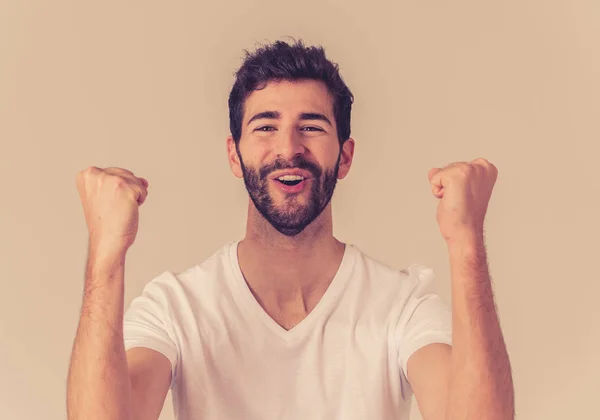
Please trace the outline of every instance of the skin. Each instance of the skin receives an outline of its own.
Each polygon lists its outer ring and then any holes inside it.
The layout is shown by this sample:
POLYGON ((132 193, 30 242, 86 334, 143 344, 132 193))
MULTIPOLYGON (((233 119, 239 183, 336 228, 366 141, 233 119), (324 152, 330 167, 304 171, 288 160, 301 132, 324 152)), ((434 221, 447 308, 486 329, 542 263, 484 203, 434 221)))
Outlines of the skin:
MULTIPOLYGON (((238 254, 241 269, 252 292, 267 313, 284 328, 290 329, 304 318, 321 298, 335 274, 343 256, 345 245, 333 237, 331 202, 326 206, 321 215, 299 234, 291 237, 282 234, 270 225, 258 211, 253 202, 249 199, 247 228, 245 238, 239 243, 238 254)), ((334 167, 340 154, 340 148, 333 111, 332 100, 324 84, 311 81, 270 83, 263 89, 252 93, 246 101, 238 156, 234 139, 230 136, 226 139, 229 161, 233 174, 239 178, 243 177, 239 154, 246 166, 259 167, 268 164, 279 157, 288 161, 298 154, 328 170, 334 167), (300 114, 309 112, 325 115, 332 124, 318 120, 300 120, 300 114), (279 119, 263 118, 247 123, 255 115, 266 111, 279 111, 279 119)), ((337 179, 344 179, 349 172, 353 157, 355 141, 349 138, 342 146, 337 179)), ((275 206, 284 207, 286 194, 273 185, 269 190, 275 206)), ((306 188, 303 192, 295 197, 294 206, 307 206, 311 198, 310 189, 306 188)))
POLYGON ((415 391, 416 399, 425 419, 482 419, 501 420, 514 419, 515 413, 514 390, 511 368, 494 301, 484 239, 484 221, 492 191, 498 176, 498 169, 486 159, 479 158, 469 162, 454 162, 442 168, 432 168, 428 175, 433 195, 438 198, 437 219, 440 231, 446 242, 450 264, 452 299, 452 347, 440 345, 427 346, 416 352, 408 361, 408 376, 415 391))
POLYGON ((96 420, 104 419, 119 420, 158 419, 167 393, 170 380, 170 361, 163 355, 147 348, 133 348, 125 353, 123 333, 124 295, 124 276, 127 251, 135 240, 138 230, 139 208, 145 201, 148 194, 148 182, 125 169, 89 167, 77 174, 76 182, 89 232, 88 255, 85 272, 81 313, 71 355, 67 380, 67 415, 69 420, 96 420))
MULTIPOLYGON (((453 310, 453 345, 431 344, 415 352, 408 361, 408 375, 424 420, 459 419, 514 419, 514 394, 510 364, 495 308, 486 257, 483 230, 485 216, 497 175, 497 168, 482 157, 471 162, 454 162, 443 168, 432 168, 428 175, 433 195, 438 199, 437 220, 440 231, 447 244, 451 270, 453 310)), ((284 236, 272 227, 249 201, 246 237, 241 241, 238 252, 241 267, 249 287, 266 312, 285 329, 291 328, 303 319, 319 301, 334 275, 343 254, 343 244, 333 237, 331 205, 302 233, 294 237, 284 236)), ((324 85, 315 81, 269 83, 265 89, 251 93, 246 103, 242 134, 237 150, 233 137, 227 139, 229 162, 233 173, 239 178, 243 176, 239 155, 247 165, 258 167, 267 164, 279 156, 289 160, 296 154, 303 154, 328 169, 334 164, 339 148, 335 127, 315 122, 324 131, 316 135, 306 135, 301 132, 306 123, 297 117, 304 112, 324 113, 334 125, 331 99, 324 85), (257 113, 274 110, 280 113, 279 119, 262 119, 246 124, 257 113), (257 131, 269 125, 269 134, 257 131)), ((339 179, 343 179, 349 172, 354 152, 354 140, 350 139, 343 145, 339 179)), ((284 193, 273 187, 272 198, 277 205, 284 206, 284 193)), ((298 197, 298 204, 305 204, 309 198, 304 194, 298 197)))
MULTIPOLYGON (((495 308, 484 243, 483 224, 498 170, 484 158, 468 162, 456 162, 441 168, 432 168, 428 175, 433 195, 438 199, 437 223, 448 248, 452 284, 453 346, 434 344, 419 349, 408 360, 408 376, 424 420, 451 420, 478 419, 505 420, 514 418, 514 396, 510 364, 495 308)), ((90 234, 81 316, 73 346, 67 386, 68 419, 158 419, 171 380, 170 363, 161 353, 145 348, 124 349, 122 328, 125 255, 135 239, 138 227, 138 211, 148 195, 148 182, 123 168, 90 168, 78 173, 77 184, 90 234)), ((345 246, 332 235, 331 202, 318 217, 296 236, 283 235, 271 226, 249 200, 247 230, 238 250, 241 269, 257 300, 269 315, 284 328, 291 329, 312 310, 327 288, 339 266, 345 246)), ((247 166, 258 168, 278 158, 290 160, 298 153, 325 169, 333 167, 339 157, 338 179, 345 179, 351 167, 355 144, 351 138, 340 147, 332 111, 332 101, 324 85, 314 81, 270 83, 265 89, 251 93, 245 105, 243 130, 238 149, 233 139, 227 137, 227 154, 232 172, 239 178, 243 177, 240 154, 247 166), (263 119, 247 124, 252 115, 266 110, 279 112, 279 119, 263 119), (300 120, 299 115, 304 112, 321 113, 332 122, 300 120), (274 127, 266 131, 257 129, 263 126, 274 127)), ((311 198, 308 190, 285 202, 285 193, 272 187, 272 198, 275 206, 305 206, 311 198)))

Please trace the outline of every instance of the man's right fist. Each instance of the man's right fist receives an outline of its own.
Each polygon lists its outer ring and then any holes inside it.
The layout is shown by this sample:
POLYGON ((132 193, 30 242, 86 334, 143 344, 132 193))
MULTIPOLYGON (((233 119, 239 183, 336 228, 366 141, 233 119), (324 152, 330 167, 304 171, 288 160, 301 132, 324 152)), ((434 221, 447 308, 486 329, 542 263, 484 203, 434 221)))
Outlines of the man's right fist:
POLYGON ((77 174, 76 181, 90 235, 90 245, 108 252, 126 252, 133 243, 138 230, 139 212, 139 207, 146 200, 148 183, 144 178, 137 177, 130 171, 120 168, 109 168, 103 169, 92 166, 77 174))

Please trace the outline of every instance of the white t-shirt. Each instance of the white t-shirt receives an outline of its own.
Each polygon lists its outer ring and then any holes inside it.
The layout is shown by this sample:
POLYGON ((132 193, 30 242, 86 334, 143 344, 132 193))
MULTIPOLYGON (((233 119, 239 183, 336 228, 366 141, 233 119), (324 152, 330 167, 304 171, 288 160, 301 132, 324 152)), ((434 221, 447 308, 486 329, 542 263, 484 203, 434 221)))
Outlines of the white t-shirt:
POLYGON ((290 330, 283 329, 261 307, 246 284, 238 263, 237 241, 224 246, 203 262, 181 273, 165 272, 150 281, 141 295, 133 300, 124 317, 125 348, 147 347, 164 354, 172 363, 171 391, 176 418, 180 420, 334 420, 408 420, 412 394, 406 371, 407 360, 413 352, 425 345, 438 342, 451 344, 451 314, 449 308, 432 289, 433 270, 416 263, 404 270, 392 269, 370 258, 353 245, 347 245, 338 271, 322 298, 308 316, 290 330))

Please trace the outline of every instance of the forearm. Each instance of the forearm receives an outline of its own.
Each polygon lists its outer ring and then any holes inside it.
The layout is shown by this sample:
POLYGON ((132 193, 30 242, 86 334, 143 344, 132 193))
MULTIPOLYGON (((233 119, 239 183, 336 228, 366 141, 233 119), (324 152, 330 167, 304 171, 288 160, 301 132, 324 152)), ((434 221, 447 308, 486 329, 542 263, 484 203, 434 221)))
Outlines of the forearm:
POLYGON ((67 408, 69 420, 97 419, 116 420, 132 420, 131 405, 131 388, 123 339, 124 273, 125 255, 118 253, 113 255, 90 248, 86 272, 82 309, 72 352, 67 384, 67 408))
POLYGON ((447 416, 447 420, 464 419, 508 420, 514 418, 514 395, 511 368, 496 310, 488 267, 483 234, 466 237, 458 242, 448 243, 452 284, 452 306, 453 336, 451 378, 447 416))

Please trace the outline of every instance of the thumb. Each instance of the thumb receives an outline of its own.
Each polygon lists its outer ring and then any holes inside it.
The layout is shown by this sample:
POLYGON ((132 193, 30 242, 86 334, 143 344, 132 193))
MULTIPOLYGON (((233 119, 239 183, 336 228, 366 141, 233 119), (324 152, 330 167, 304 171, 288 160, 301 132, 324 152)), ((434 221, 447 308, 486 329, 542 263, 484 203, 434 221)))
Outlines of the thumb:
POLYGON ((442 169, 439 168, 433 168, 429 170, 428 177, 430 182, 432 181, 432 177, 438 172, 442 169))
POLYGON ((430 182, 433 195, 440 199, 443 195, 443 188, 441 184, 441 180, 438 173, 442 170, 439 168, 431 168, 428 174, 429 182, 430 182))

